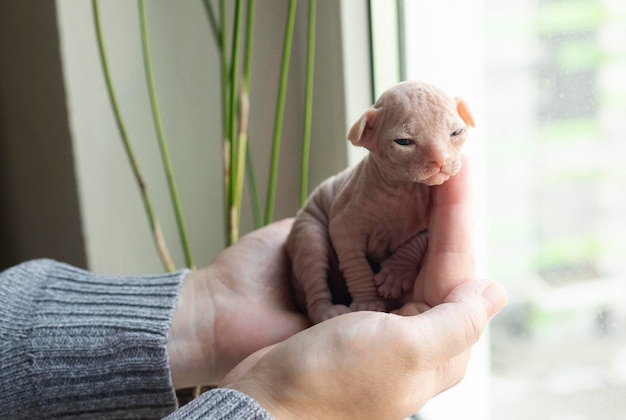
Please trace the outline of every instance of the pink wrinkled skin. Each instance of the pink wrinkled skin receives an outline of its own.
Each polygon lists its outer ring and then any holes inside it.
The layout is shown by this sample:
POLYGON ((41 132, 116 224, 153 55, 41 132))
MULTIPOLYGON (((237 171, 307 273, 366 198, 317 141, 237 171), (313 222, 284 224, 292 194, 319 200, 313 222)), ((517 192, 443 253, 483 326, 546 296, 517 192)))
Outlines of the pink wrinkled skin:
POLYGON ((430 186, 442 184, 461 169, 461 147, 467 138, 468 126, 475 126, 471 115, 462 99, 451 97, 432 85, 420 82, 405 82, 394 86, 383 93, 373 107, 367 110, 349 131, 348 138, 353 145, 367 148, 370 152, 360 163, 324 181, 313 191, 303 209, 299 211, 287 241, 287 249, 292 265, 292 282, 297 300, 314 324, 349 311, 366 310, 387 311, 389 304, 411 290, 427 246, 427 230, 429 219, 430 186), (376 274, 373 265, 380 269, 376 274))

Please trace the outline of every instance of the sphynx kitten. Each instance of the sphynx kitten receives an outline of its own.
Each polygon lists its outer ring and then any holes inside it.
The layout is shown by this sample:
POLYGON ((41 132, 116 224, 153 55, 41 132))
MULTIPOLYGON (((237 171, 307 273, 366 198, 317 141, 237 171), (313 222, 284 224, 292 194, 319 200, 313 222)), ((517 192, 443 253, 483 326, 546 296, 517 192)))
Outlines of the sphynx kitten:
POLYGON ((349 131, 348 138, 353 145, 365 147, 370 152, 360 163, 326 180, 313 191, 303 209, 299 211, 287 241, 287 249, 292 265, 292 281, 297 301, 306 310, 311 321, 316 323, 350 311, 367 310, 386 311, 385 299, 394 299, 411 290, 427 246, 427 229, 429 221, 430 186, 442 184, 461 169, 461 147, 467 138, 468 126, 474 126, 473 118, 462 99, 450 97, 434 86, 420 82, 403 82, 385 91, 372 108, 368 109, 349 131))

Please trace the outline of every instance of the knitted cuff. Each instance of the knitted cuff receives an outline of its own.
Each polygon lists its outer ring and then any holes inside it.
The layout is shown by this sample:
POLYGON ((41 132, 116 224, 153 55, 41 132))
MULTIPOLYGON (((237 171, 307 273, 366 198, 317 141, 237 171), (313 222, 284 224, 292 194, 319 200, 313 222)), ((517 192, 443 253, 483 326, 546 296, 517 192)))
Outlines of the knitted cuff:
POLYGON ((245 394, 235 390, 222 388, 218 388, 207 392, 195 399, 167 418, 167 420, 180 419, 190 420, 201 419, 228 420, 238 420, 242 419, 251 420, 271 420, 274 418, 266 411, 254 400, 245 394))
POLYGON ((100 418, 156 418, 165 416, 176 408, 176 400, 171 381, 166 352, 167 334, 181 284, 187 271, 154 276, 126 277, 99 275, 48 260, 40 260, 23 264, 3 273, 0 288, 0 316, 5 315, 6 332, 11 336, 12 351, 0 354, 2 365, 2 388, 12 383, 14 390, 4 390, 13 394, 13 415, 32 417, 46 417, 84 415, 100 418))

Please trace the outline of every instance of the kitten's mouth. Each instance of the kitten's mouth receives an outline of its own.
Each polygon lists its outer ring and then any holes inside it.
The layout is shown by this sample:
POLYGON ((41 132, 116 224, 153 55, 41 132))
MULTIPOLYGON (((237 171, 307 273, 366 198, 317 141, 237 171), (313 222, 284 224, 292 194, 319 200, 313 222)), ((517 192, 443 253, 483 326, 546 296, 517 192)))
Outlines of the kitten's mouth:
POLYGON ((433 168, 431 170, 421 174, 419 177, 416 177, 416 181, 423 184, 430 186, 439 185, 443 183, 449 179, 453 174, 444 166, 443 168, 439 167, 433 168))
POLYGON ((423 183, 430 186, 441 185, 451 177, 451 175, 441 171, 424 179, 423 183))
POLYGON ((420 182, 426 185, 430 186, 441 185, 459 172, 460 168, 460 164, 452 163, 454 164, 447 164, 442 167, 437 167, 432 170, 430 174, 425 174, 420 182))

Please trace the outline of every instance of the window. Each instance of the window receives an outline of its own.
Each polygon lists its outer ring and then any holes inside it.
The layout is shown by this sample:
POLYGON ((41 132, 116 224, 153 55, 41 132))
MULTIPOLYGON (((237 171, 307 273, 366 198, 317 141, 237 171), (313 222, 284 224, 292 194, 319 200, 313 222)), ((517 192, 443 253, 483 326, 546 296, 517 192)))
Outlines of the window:
MULTIPOLYGON (((478 369, 490 365, 489 377, 467 378, 481 386, 464 388, 485 403, 468 403, 474 413, 461 418, 524 419, 575 419, 620 418, 626 410, 623 395, 626 388, 626 304, 626 145, 622 131, 626 110, 626 3, 607 0, 560 0, 464 1, 447 0, 436 2, 398 1, 398 10, 405 78, 431 81, 452 94, 465 97, 479 124, 470 137, 468 151, 478 166, 476 208, 479 259, 478 274, 504 283, 510 293, 510 303, 491 325, 488 351, 477 349, 478 369)), ((428 406, 420 418, 460 418, 450 405, 429 417, 428 406)))

